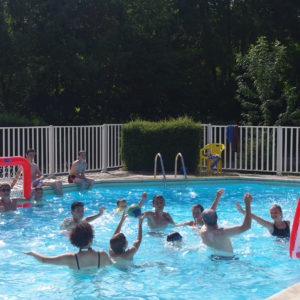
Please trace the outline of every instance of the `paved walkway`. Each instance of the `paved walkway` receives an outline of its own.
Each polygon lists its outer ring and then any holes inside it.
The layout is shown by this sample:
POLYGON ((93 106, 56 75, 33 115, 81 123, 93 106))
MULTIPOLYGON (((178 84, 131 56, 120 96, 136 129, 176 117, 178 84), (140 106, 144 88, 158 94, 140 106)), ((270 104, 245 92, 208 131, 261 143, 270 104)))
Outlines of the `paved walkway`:
MULTIPOLYGON (((122 170, 111 170, 107 172, 90 172, 86 173, 86 176, 95 180, 96 181, 103 181, 126 180, 155 180, 153 174, 145 173, 135 173, 122 170)), ((188 179, 213 178, 219 178, 228 177, 237 178, 268 179, 278 180, 295 181, 300 181, 300 176, 290 176, 292 175, 286 176, 271 175, 261 174, 254 174, 231 172, 224 172, 220 175, 205 176, 200 176, 188 175, 188 179)), ((68 184, 67 175, 56 176, 57 179, 62 180, 63 184, 68 184)), ((167 174, 166 176, 167 180, 175 180, 174 174, 167 174)), ((182 174, 178 174, 176 179, 184 179, 184 176, 182 174)), ((156 180, 163 180, 163 176, 158 174, 156 180)))

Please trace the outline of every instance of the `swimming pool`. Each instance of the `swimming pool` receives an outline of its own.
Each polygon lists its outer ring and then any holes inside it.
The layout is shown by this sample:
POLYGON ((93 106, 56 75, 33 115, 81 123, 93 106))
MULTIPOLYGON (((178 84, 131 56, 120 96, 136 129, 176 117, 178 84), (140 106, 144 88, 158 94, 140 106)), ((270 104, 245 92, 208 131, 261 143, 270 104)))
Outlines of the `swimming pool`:
MULTIPOLYGON (((210 253, 202 243, 197 231, 187 227, 176 228, 183 237, 183 244, 181 248, 172 247, 165 242, 167 234, 174 230, 168 227, 162 234, 153 234, 144 221, 142 245, 134 258, 135 266, 123 272, 111 266, 97 271, 76 271, 63 267, 41 264, 32 258, 21 253, 21 251, 32 250, 48 255, 56 255, 77 250, 68 242, 67 236, 59 231, 59 226, 63 219, 70 215, 70 204, 76 200, 85 202, 85 216, 96 213, 100 205, 105 205, 107 209, 105 214, 93 222, 95 230, 94 249, 102 249, 108 252, 109 240, 119 221, 120 216, 112 213, 116 206, 116 200, 122 197, 127 199, 128 204, 137 203, 145 190, 149 195, 143 210, 152 210, 152 196, 159 193, 164 195, 166 202, 165 211, 169 212, 176 223, 192 219, 191 208, 193 204, 200 203, 206 208, 210 206, 218 188, 225 188, 225 193, 218 205, 219 225, 227 226, 242 223, 243 216, 236 211, 234 202, 238 201, 243 205, 243 193, 248 192, 253 194, 252 212, 270 221, 269 208, 275 202, 282 206, 284 217, 292 222, 295 209, 300 192, 300 185, 263 182, 230 180, 222 181, 212 181, 190 182, 188 186, 182 185, 168 185, 166 189, 160 184, 146 183, 103 184, 99 187, 87 192, 70 191, 62 198, 50 195, 43 197, 50 201, 42 207, 34 207, 0 215, 0 299, 99 299, 108 297, 114 299, 189 299, 194 297, 204 299, 263 299, 300 281, 299 260, 290 260, 288 253, 288 242, 271 236, 267 231, 254 221, 250 230, 232 240, 233 248, 239 260, 225 261, 213 261, 209 259, 210 253)), ((126 235, 130 245, 135 241, 137 233, 137 220, 128 216, 122 230, 126 235)))

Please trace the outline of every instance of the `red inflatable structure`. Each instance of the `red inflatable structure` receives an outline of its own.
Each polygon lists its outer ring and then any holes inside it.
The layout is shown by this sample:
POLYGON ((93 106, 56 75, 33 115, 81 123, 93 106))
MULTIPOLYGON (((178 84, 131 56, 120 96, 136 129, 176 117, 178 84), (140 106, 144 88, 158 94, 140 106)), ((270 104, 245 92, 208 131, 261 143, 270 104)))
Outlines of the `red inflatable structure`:
POLYGON ((18 165, 22 166, 23 170, 23 194, 25 198, 29 197, 31 193, 31 168, 29 163, 24 157, 16 156, 14 157, 0 157, 0 166, 13 166, 18 165))

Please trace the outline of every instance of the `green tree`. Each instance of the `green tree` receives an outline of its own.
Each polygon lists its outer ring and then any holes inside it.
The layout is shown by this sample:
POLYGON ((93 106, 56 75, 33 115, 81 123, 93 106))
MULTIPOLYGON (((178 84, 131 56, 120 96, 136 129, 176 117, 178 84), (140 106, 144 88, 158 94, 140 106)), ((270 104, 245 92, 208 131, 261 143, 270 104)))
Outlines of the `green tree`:
POLYGON ((288 67, 286 53, 286 47, 281 45, 279 41, 272 42, 268 42, 266 37, 259 37, 255 45, 251 45, 247 54, 243 56, 238 54, 237 62, 243 73, 237 77, 237 98, 241 103, 243 110, 242 116, 247 124, 258 125, 268 125, 292 123, 292 119, 288 118, 292 111, 295 116, 299 116, 300 110, 296 107, 297 97, 295 92, 295 88, 291 86, 285 77, 285 72, 288 67))

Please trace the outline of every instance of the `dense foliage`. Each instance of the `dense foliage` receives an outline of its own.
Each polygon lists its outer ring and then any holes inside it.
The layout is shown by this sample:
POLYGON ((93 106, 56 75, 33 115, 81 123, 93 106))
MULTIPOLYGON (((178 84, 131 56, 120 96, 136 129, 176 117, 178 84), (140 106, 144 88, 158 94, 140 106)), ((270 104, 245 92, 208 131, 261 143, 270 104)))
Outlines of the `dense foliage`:
MULTIPOLYGON (((126 124, 122 127, 121 146, 121 155, 123 164, 131 171, 148 171, 153 172, 154 160, 157 153, 161 153, 166 172, 174 172, 175 157, 179 151, 183 155, 185 164, 189 172, 196 172, 199 168, 199 159, 201 128, 201 124, 193 122, 190 118, 178 118, 180 119, 159 122, 139 121, 133 121, 126 124)), ((157 171, 161 172, 161 164, 158 157, 157 164, 157 171)), ((181 166, 181 162, 179 159, 178 166, 181 166)))
MULTIPOLYGON (((293 0, 217 0, 213 1, 197 0, 47 0, 18 0, 12 1, 0 0, 0 113, 15 112, 29 119, 55 125, 126 122, 137 117, 148 120, 156 120, 187 115, 198 121, 224 124, 240 121, 243 108, 235 95, 237 87, 235 79, 243 70, 237 67, 236 56, 247 54, 251 44, 255 43, 259 36, 265 36, 268 41, 273 42, 277 40, 286 47, 285 73, 283 77, 289 87, 296 87, 293 105, 299 107, 300 49, 300 2, 293 0)), ((270 111, 272 123, 278 121, 278 110, 270 111)), ((290 120, 286 113, 284 123, 289 124, 290 120)), ((275 91, 272 99, 280 98, 275 91)))

